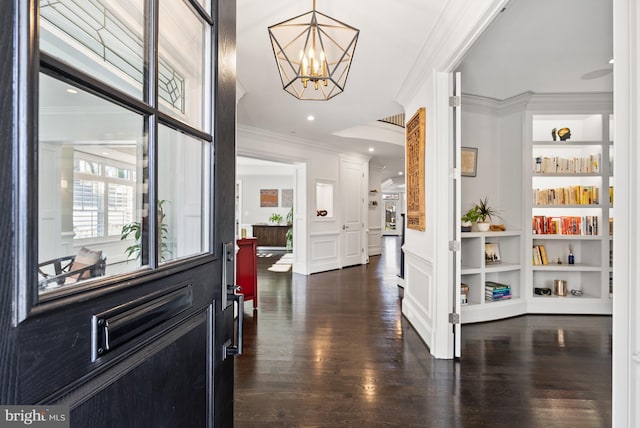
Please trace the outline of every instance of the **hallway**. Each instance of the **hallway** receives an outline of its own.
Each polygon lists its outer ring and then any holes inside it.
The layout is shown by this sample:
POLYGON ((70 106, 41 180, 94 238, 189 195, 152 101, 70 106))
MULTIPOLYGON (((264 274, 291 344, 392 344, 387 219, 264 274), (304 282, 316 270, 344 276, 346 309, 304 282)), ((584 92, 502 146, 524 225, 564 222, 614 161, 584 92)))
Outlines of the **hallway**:
POLYGON ((581 427, 607 427, 611 425, 611 317, 530 315, 500 321, 463 326, 462 359, 458 362, 433 359, 413 328, 400 316, 401 289, 396 286, 398 237, 384 237, 384 255, 371 257, 370 264, 306 276, 266 270, 281 256, 259 257, 259 309, 252 312, 250 302, 245 305, 244 354, 235 360, 235 427, 241 427, 479 427, 581 427))

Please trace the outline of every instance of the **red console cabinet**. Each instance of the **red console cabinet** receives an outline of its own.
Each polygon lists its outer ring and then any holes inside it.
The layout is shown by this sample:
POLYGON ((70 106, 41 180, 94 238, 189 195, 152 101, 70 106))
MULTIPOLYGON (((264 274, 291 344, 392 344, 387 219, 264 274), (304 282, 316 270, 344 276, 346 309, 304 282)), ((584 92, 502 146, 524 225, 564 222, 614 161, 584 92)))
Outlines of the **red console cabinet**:
POLYGON ((236 283, 241 287, 240 291, 244 296, 245 301, 253 300, 253 309, 257 308, 258 293, 257 288, 257 238, 245 238, 237 240, 237 244, 239 248, 236 258, 236 283))

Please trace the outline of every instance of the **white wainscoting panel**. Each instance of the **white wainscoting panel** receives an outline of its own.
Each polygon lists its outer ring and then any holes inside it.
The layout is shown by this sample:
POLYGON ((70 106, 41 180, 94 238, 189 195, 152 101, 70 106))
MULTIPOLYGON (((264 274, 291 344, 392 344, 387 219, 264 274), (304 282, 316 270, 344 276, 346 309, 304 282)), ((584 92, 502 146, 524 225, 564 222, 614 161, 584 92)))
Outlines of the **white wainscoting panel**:
POLYGON ((382 251, 382 229, 379 227, 375 228, 369 228, 368 232, 368 255, 371 256, 376 255, 380 255, 382 251))
POLYGON ((331 232, 329 233, 315 233, 310 235, 310 273, 314 273, 337 269, 340 269, 339 250, 339 242, 340 232, 331 232))
POLYGON ((433 264, 429 261, 405 249, 405 272, 404 297, 402 303, 402 313, 417 331, 420 336, 431 349, 434 343, 434 296, 435 290, 433 290, 434 278, 433 264))

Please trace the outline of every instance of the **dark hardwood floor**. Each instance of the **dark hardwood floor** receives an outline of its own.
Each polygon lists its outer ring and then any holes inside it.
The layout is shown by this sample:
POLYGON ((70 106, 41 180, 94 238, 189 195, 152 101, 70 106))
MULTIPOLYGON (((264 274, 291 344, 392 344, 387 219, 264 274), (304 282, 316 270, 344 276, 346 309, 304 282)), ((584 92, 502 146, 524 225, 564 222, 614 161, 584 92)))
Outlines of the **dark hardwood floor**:
POLYGON ((462 326, 462 358, 458 362, 434 359, 409 323, 400 315, 401 289, 396 286, 397 260, 397 238, 387 237, 383 256, 371 257, 370 264, 308 276, 266 270, 282 253, 259 258, 259 308, 254 313, 250 302, 245 305, 244 355, 235 359, 235 427, 493 427, 598 428, 611 426, 611 318, 599 316, 568 316, 530 315, 499 321, 462 326))

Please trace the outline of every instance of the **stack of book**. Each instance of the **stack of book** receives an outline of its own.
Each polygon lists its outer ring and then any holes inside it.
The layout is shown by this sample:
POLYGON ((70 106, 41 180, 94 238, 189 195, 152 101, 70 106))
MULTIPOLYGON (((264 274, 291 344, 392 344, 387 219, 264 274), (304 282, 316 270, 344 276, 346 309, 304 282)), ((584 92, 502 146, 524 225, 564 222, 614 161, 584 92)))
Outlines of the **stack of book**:
POLYGON ((509 284, 503 284, 491 281, 485 281, 485 300, 489 302, 504 300, 511 298, 511 289, 509 284))

